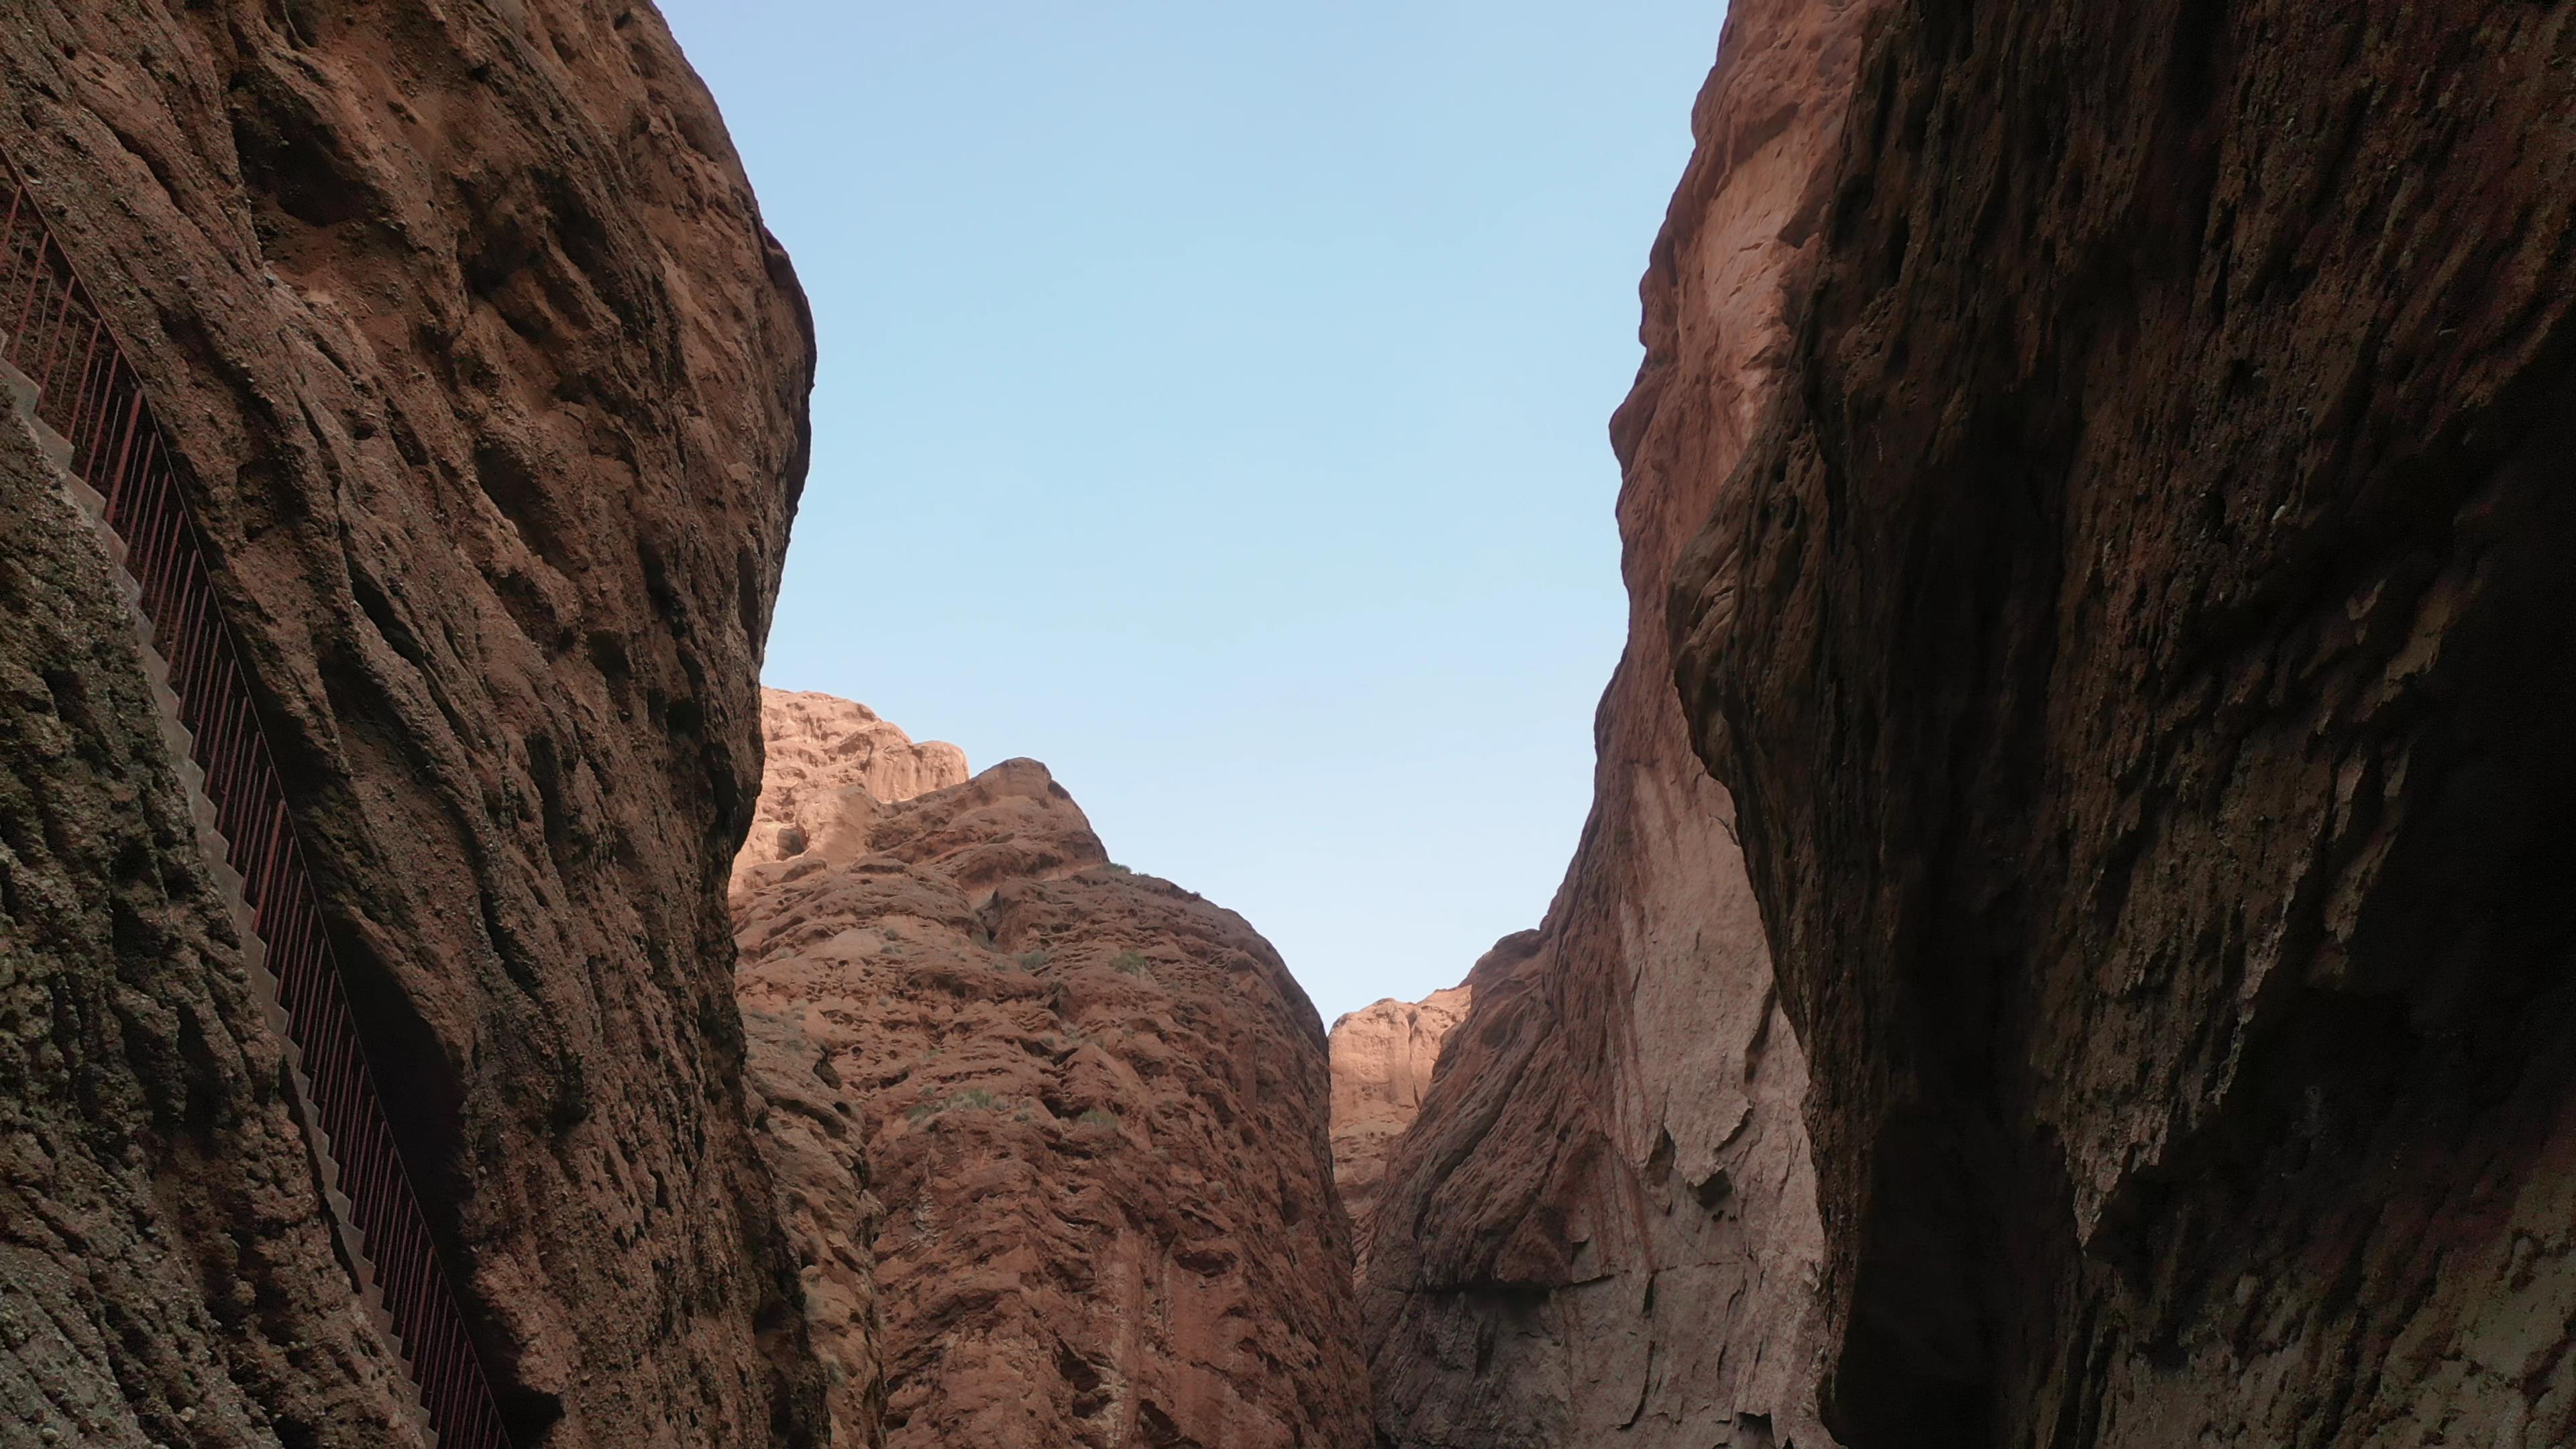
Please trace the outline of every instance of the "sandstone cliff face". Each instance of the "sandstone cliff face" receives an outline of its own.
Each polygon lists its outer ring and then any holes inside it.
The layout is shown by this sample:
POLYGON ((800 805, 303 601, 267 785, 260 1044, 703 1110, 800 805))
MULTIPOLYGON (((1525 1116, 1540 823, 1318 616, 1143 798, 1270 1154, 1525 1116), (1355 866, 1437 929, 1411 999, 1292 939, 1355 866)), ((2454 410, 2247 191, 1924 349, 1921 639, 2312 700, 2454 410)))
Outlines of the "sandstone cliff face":
MULTIPOLYGON (((554 1446, 801 1442, 821 1427, 821 1380, 786 1304, 794 1275, 745 1122, 723 887, 757 779, 756 661, 802 465, 811 344, 794 278, 765 234, 715 113, 649 6, 566 0, 168 5, 112 0, 15 6, 0 33, 0 148, 24 171, 143 377, 181 459, 290 795, 403 1147, 519 1435, 554 1446)), ((265 1112, 266 1068, 245 1068, 243 1095, 206 1111, 265 1112)), ((303 1364, 317 1396, 348 1371, 303 1364)), ((237 1020, 207 1016, 208 1041, 228 1043, 237 1020)))
POLYGON ((1433 1076, 1443 1041, 1465 1015, 1473 989, 1464 985, 1434 993, 1419 1003, 1385 999, 1336 1020, 1327 1044, 1332 1086, 1331 1128, 1335 1184, 1354 1229, 1358 1273, 1364 1278, 1368 1226, 1395 1142, 1417 1116, 1433 1076))
POLYGON ((1801 1106, 1808 1068, 1776 1004, 1764 937, 1734 837, 1733 804, 1697 760, 1672 687, 1664 606, 1672 565, 1771 398, 1792 280, 1813 242, 1822 168, 1845 114, 1867 2, 1739 0, 1693 121, 1698 149, 1650 262, 1641 399, 1669 387, 1692 397, 1688 416, 1632 402, 1613 423, 1627 478, 1618 507, 1633 614, 1627 650, 1600 706, 1595 806, 1564 884, 1537 935, 1509 940, 1475 970, 1473 1009, 1452 1035, 1419 1118, 1397 1147, 1375 1215, 1363 1307, 1381 1431, 1398 1446, 1523 1446, 1826 1443, 1813 1414, 1812 1278, 1821 1244, 1801 1106))
POLYGON ((1079 809, 1039 764, 1015 759, 956 786, 897 803, 848 794, 848 814, 815 830, 853 845, 839 860, 817 851, 748 868, 736 893, 745 1012, 784 1023, 810 1041, 854 1102, 874 1192, 887 1204, 874 1252, 882 1313, 886 1441, 900 1449, 1154 1445, 1230 1449, 1366 1445, 1368 1388, 1356 1351, 1347 1225, 1332 1188, 1325 1041, 1314 1011, 1267 944, 1238 918, 1172 885, 1110 865, 1079 809))
MULTIPOLYGON (((1702 751, 1734 789, 1791 1016, 1813 1064, 1833 1367, 1829 1418, 1852 1445, 2555 1445, 2576 1441, 2576 1063, 2567 884, 2576 865, 2576 569, 2576 321, 2576 12, 2571 7, 2138 3, 1895 7, 1870 47, 1810 309, 1786 358, 1781 411, 1739 466, 1678 584, 1679 678, 1702 751)), ((1706 408, 1684 387, 1646 395, 1656 419, 1706 408)), ((1688 317, 1703 299, 1676 284, 1663 309, 1688 317)))
POLYGON ((102 556, 12 410, 0 401, 0 787, 0 1444, 36 1446, 385 1446, 413 1432, 399 1360, 370 1323, 339 1260, 286 1084, 285 1065, 164 744, 133 630, 102 556))

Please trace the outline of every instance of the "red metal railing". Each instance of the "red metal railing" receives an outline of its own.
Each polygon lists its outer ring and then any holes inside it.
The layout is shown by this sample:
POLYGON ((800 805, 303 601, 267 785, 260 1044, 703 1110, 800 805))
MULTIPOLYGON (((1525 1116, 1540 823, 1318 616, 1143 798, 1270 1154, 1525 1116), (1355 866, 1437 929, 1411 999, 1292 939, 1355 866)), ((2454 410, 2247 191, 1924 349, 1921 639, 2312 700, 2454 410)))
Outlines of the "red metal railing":
POLYGON ((220 615, 201 541, 191 521, 167 446, 141 388, 22 181, 0 169, 9 196, 0 240, 0 355, 38 388, 36 417, 69 444, 69 469, 105 501, 105 520, 126 546, 122 565, 136 585, 179 707, 229 861, 239 875, 294 1043, 316 1149, 336 1170, 336 1187, 372 1275, 441 1449, 510 1449, 488 1377, 477 1355, 391 1134, 298 845, 283 789, 254 710, 237 648, 220 615))

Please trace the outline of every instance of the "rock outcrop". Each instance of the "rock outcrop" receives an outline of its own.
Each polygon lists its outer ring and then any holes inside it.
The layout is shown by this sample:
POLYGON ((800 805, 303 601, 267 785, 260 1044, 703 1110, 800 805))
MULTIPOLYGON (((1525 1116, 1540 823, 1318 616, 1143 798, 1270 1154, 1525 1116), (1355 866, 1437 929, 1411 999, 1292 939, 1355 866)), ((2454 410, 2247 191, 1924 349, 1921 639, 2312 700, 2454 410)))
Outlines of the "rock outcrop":
MULTIPOLYGON (((807 444, 811 328, 712 106, 649 5, 31 2, 0 26, 0 137, 141 375, 183 469, 337 954, 444 1259, 521 1442, 573 1447, 809 1442, 822 1429, 823 1378, 790 1307, 795 1271, 746 1122, 730 928, 723 904, 758 773, 756 668, 807 444)), ((108 816, 50 846, 62 896, 20 901, 93 954, 99 931, 148 954, 117 997, 95 955, 63 967, 109 1012, 51 1040, 83 1057, 42 1071, 134 1080, 96 1140, 120 1182, 211 1205, 186 1230, 225 1244, 224 1221, 272 1223, 279 1260, 313 1266, 308 1184, 280 1131, 272 1055, 249 1039, 215 924, 197 924, 192 884, 139 764, 100 777, 140 781, 108 816), (199 1162, 200 1148, 241 1145, 238 1158, 199 1162)), ((223 1297, 193 1329, 186 1292, 169 1306, 174 1354, 205 1333, 271 1412, 354 1426, 376 1412, 363 1336, 321 1303, 271 1305, 251 1260, 216 1262, 169 1237, 137 1250, 216 1275, 223 1297)), ((101 1312, 147 1315, 94 1344, 121 1384, 164 1374, 161 1308, 121 1295, 101 1312)), ((11 708, 43 713, 88 686, 100 711, 121 688, 106 677, 19 691, 11 708)), ((267 1442, 155 1429, 168 1442, 267 1442)))
POLYGON ((1325 1038, 1311 1006, 1270 947, 1240 919, 1170 884, 1111 865, 1080 810, 1039 764, 1014 759, 958 785, 899 802, 845 790, 843 816, 812 822, 813 838, 849 844, 747 867, 735 893, 745 1013, 813 1044, 823 1073, 846 1090, 884 1224, 875 1241, 887 1442, 899 1449, 1157 1445, 1236 1449, 1358 1449, 1369 1441, 1367 1373, 1357 1358, 1348 1230, 1331 1182, 1325 1038))
POLYGON ((941 741, 918 742, 862 704, 819 693, 761 690, 765 766, 752 829, 734 867, 736 884, 750 867, 813 851, 837 861, 864 849, 865 801, 884 804, 965 783, 970 774, 963 750, 941 741), (858 822, 849 840, 835 838, 834 830, 847 822, 858 822))
POLYGON ((1596 801, 1566 879, 1538 934, 1508 940, 1476 968, 1472 1010, 1450 1037, 1436 1082, 1391 1160, 1372 1228, 1363 1309, 1381 1430, 1394 1445, 1550 1449, 1610 1442, 1647 1446, 1825 1444, 1814 1413, 1814 1273, 1822 1245, 1801 1108, 1808 1068, 1777 1004, 1762 928, 1736 842, 1733 804, 1696 757, 1672 686, 1665 605, 1674 563, 1782 382, 1775 369, 1854 79, 1868 0, 1738 0, 1692 122, 1699 146, 1651 257, 1639 392, 1612 424, 1626 474, 1618 509, 1632 609, 1628 647, 1598 710, 1596 801), (1690 397, 1688 409, 1656 406, 1666 391, 1690 397))
POLYGON ((1394 1144, 1418 1114, 1438 1062, 1442 1043, 1465 1015, 1473 989, 1464 985, 1436 992, 1418 1003, 1387 998, 1335 1020, 1328 1041, 1332 1087, 1331 1132, 1336 1186, 1354 1230, 1358 1274, 1365 1278, 1366 1233, 1394 1144))
MULTIPOLYGON (((1826 1417, 1850 1445, 2558 1445, 2576 1441, 2576 975, 2568 900, 2576 793, 2576 289, 2576 10, 2569 7, 2139 3, 1891 7, 1870 45, 1801 326, 1779 357, 1778 410, 1745 457, 1683 458, 1720 498, 1677 581, 1678 677, 1700 750, 1733 789, 1789 1012, 1811 1061, 1832 1367, 1826 1417)), ((1657 424, 1713 411, 1695 376, 1677 371, 1640 389, 1657 424)), ((1661 314, 1722 326, 1717 298, 1683 271, 1662 277, 1661 314)))

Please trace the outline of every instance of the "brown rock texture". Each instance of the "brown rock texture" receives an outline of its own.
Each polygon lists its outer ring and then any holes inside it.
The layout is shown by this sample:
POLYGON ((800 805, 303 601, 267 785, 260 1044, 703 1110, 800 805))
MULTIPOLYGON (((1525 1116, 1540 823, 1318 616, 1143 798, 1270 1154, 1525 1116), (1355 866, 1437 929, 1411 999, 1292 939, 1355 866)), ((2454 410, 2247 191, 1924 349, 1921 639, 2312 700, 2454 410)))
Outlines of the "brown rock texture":
POLYGON ((940 741, 917 742, 865 705, 814 692, 790 692, 763 688, 761 698, 765 767, 750 833, 733 866, 736 885, 752 865, 786 859, 811 850, 838 861, 864 848, 864 828, 869 816, 847 792, 858 791, 876 803, 889 803, 965 783, 971 775, 962 749, 940 741))
POLYGON ((1080 810, 1038 763, 1014 759, 956 786, 897 803, 850 796, 865 849, 837 862, 817 852, 750 868, 737 895, 745 1012, 793 1024, 855 1101, 884 1224, 875 1244, 888 1443, 899 1448, 1197 1445, 1204 1449, 1360 1448, 1369 1442, 1367 1376, 1356 1354, 1348 1227, 1332 1188, 1325 1037, 1311 1006, 1272 950, 1243 920, 1167 883, 1110 865, 1080 810))
POLYGON ((336 1253, 312 1161, 295 1118, 282 1055, 167 750, 131 623, 103 556, 14 411, 0 400, 0 737, 0 1445, 155 1446, 381 1446, 413 1433, 400 1361, 371 1324, 336 1253))
POLYGON ((756 663, 804 459, 811 334, 791 271, 766 235, 717 115, 650 6, 569 0, 165 3, 39 0, 0 24, 0 149, 21 169, 141 374, 180 459, 324 905, 405 1154, 519 1437, 551 1446, 806 1443, 822 1430, 823 1380, 789 1304, 796 1274, 746 1122, 724 887, 758 777, 756 663))
MULTIPOLYGON (((1809 1108, 1828 1234, 1829 1420, 1851 1445, 2558 1445, 2576 1441, 2576 991, 2568 900, 2576 793, 2576 289, 2576 7, 2128 2, 1892 6, 1871 42, 1778 412, 1724 484, 1677 583, 1678 677, 1701 750, 1737 793, 1752 874, 1815 1086, 1809 1108)), ((1666 387, 1655 413, 1703 411, 1700 396, 1666 387)))
POLYGON ((793 1020, 746 1010, 748 1086, 754 1135, 772 1171, 781 1222, 787 1230, 802 1284, 804 1314, 828 1383, 829 1443, 844 1449, 883 1444, 882 1331, 875 1286, 874 1246, 884 1213, 870 1186, 860 1106, 819 1049, 793 1020))
POLYGON ((1473 990, 1466 985, 1435 992, 1420 1002, 1385 999, 1335 1020, 1327 1040, 1332 1084, 1331 1131, 1336 1186, 1354 1229, 1358 1273, 1365 1277, 1366 1233, 1394 1142, 1414 1120, 1433 1077, 1444 1039, 1465 1015, 1473 990))
POLYGON ((1814 1273, 1822 1243, 1801 1110, 1807 1065, 1778 1007, 1762 926, 1735 839, 1734 805, 1699 762, 1672 686, 1665 605, 1673 564, 1779 387, 1789 300, 1807 258, 1872 3, 1738 0, 1692 121, 1698 148, 1651 255, 1639 389, 1611 430, 1626 472, 1618 510, 1632 610, 1628 648, 1598 710, 1596 801, 1566 878, 1538 933, 1507 939, 1475 969, 1473 1008, 1451 1035, 1420 1116, 1395 1150, 1372 1226, 1363 1312, 1382 1435, 1401 1448, 1550 1449, 1615 1442, 1681 1448, 1827 1443, 1814 1412, 1814 1273))

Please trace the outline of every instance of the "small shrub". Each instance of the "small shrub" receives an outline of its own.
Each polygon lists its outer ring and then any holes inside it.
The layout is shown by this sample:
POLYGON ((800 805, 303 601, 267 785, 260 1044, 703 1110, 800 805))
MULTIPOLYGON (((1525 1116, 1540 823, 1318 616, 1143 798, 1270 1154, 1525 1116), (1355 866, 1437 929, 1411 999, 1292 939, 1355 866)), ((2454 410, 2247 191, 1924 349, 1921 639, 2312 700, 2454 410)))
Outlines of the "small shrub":
POLYGON ((1075 1119, 1078 1124, 1083 1125, 1117 1127, 1120 1119, 1114 1114, 1104 1109, 1096 1107, 1085 1111, 1075 1119))
POLYGON ((931 1118, 952 1110, 994 1110, 1000 1104, 990 1091, 983 1089, 968 1089, 953 1094, 943 1100, 918 1104, 906 1110, 905 1116, 909 1122, 917 1125, 931 1118))
POLYGON ((1145 957, 1132 949, 1120 952, 1110 962, 1111 968, 1121 974, 1139 976, 1146 974, 1148 964, 1145 957))
POLYGON ((1016 958, 1022 970, 1033 973, 1046 966, 1051 959, 1051 953, 1041 947, 1027 952, 1016 958))

